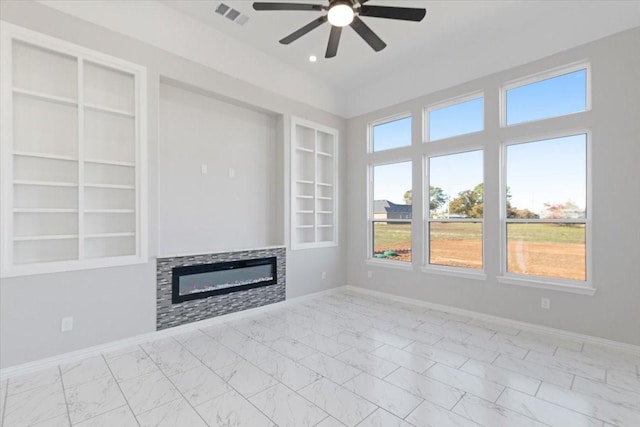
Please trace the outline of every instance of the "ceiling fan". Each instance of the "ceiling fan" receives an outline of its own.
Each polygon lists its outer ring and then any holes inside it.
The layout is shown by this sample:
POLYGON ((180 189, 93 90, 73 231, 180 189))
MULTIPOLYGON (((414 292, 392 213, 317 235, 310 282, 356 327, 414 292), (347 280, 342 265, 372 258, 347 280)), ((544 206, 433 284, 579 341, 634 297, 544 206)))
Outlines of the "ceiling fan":
POLYGON ((326 50, 325 58, 331 58, 336 56, 340 39, 342 28, 348 25, 373 49, 377 52, 385 48, 387 44, 379 37, 362 21, 359 17, 371 17, 420 22, 425 16, 426 12, 425 8, 414 8, 366 5, 369 0, 330 0, 328 5, 317 4, 295 3, 253 2, 253 8, 257 11, 325 11, 328 13, 314 20, 280 40, 280 44, 289 44, 321 25, 327 21, 332 25, 326 50))

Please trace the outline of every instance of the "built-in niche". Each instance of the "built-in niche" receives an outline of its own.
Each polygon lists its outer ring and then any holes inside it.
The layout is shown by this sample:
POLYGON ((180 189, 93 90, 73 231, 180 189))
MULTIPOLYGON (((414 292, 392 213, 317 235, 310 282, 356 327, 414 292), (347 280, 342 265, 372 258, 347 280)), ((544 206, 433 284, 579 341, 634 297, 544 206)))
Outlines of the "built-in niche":
POLYGON ((174 82, 163 81, 160 86, 159 201, 159 255, 167 256, 269 247, 283 244, 283 194, 282 139, 277 116, 222 100, 210 93, 174 82))

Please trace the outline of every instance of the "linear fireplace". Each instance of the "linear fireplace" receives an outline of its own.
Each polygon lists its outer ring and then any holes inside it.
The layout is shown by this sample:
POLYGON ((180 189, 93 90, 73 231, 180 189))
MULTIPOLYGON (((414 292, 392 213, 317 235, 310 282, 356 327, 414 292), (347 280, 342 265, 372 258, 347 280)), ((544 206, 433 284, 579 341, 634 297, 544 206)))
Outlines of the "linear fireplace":
POLYGON ((241 251, 210 253, 157 258, 156 264, 157 289, 156 296, 157 308, 156 325, 158 330, 164 329, 240 311, 263 306, 285 300, 286 296, 286 247, 278 247, 259 248, 241 251), (235 268, 228 269, 231 276, 216 277, 221 270, 211 269, 212 265, 226 266, 235 265, 235 268), (243 271, 242 266, 249 267, 247 275, 242 282, 234 276, 243 271), (256 260, 266 260, 268 265, 255 264, 256 260), (210 273, 216 273, 212 276, 206 275, 200 276, 192 273, 210 273), (259 282, 271 282, 266 277, 273 277, 272 285, 259 282), (275 271, 271 262, 275 257, 275 271), (184 272, 180 280, 175 278, 184 272), (184 284, 181 292, 180 283, 184 284))
POLYGON ((267 257, 269 258, 250 259, 177 267, 172 268, 172 303, 179 303, 196 299, 206 298, 210 296, 231 293, 274 284, 278 282, 277 278, 276 257, 267 257))

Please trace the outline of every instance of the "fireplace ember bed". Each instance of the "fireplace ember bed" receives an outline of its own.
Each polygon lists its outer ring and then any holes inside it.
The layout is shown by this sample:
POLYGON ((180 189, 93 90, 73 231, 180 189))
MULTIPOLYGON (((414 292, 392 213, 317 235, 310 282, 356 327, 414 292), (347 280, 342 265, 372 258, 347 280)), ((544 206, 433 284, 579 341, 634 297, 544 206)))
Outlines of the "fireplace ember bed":
POLYGON ((276 257, 249 259, 176 267, 172 267, 172 303, 176 304, 181 302, 204 298, 211 296, 231 293, 275 284, 278 282, 277 278, 276 257))

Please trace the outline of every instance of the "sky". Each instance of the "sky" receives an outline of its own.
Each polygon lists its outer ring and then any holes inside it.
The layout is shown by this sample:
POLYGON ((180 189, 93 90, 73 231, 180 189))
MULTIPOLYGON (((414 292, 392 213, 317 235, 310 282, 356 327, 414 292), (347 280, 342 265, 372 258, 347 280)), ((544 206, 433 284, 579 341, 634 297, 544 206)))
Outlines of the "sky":
MULTIPOLYGON (((540 141, 508 145, 506 152, 507 163, 506 174, 506 183, 510 190, 512 206, 519 209, 528 209, 538 214, 543 210, 545 201, 555 204, 571 201, 581 209, 586 208, 586 135, 576 135, 540 141)), ((507 90, 507 124, 511 125, 586 110, 586 70, 581 70, 532 84, 507 90)), ((433 157, 428 161, 430 184, 442 188, 452 199, 461 191, 473 188, 482 181, 482 150, 470 152, 433 157)), ((482 130, 482 98, 476 98, 469 101, 429 112, 429 139, 434 140, 482 130)), ((374 200, 386 199, 396 203, 404 203, 403 195, 411 186, 411 162, 374 166, 374 200)), ((374 151, 411 145, 411 118, 405 118, 375 126, 373 130, 374 151)))

